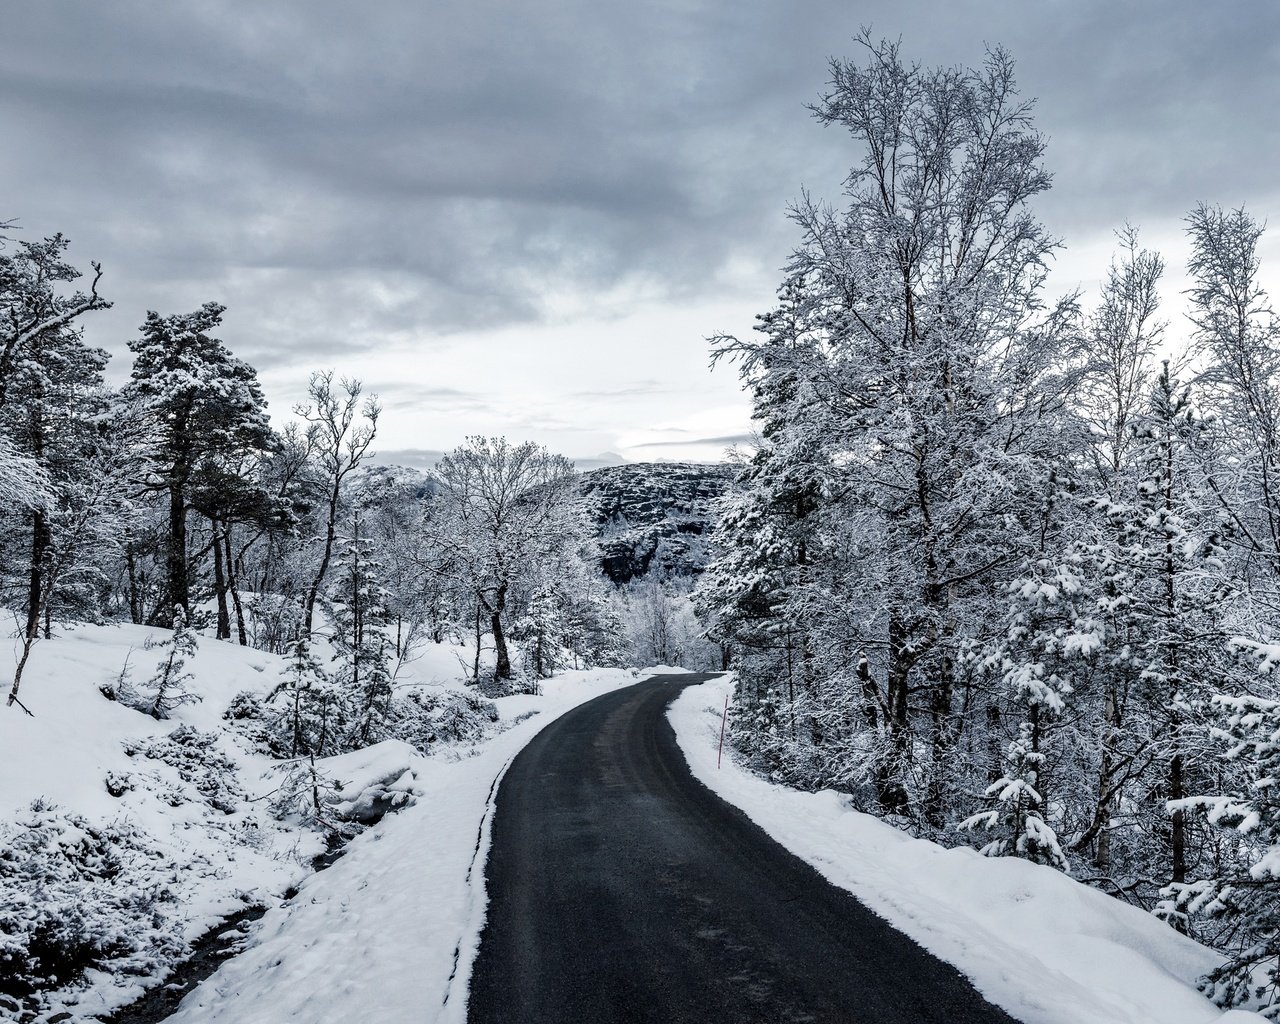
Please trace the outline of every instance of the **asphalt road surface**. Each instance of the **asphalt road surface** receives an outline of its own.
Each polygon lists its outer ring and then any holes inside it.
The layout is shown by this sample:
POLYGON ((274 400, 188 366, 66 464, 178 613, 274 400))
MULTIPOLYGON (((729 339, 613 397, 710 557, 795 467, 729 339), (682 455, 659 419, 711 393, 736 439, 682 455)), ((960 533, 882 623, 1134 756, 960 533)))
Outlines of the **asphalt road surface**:
POLYGON ((516 757, 499 787, 491 851, 486 870, 490 907, 470 985, 469 1024, 774 1024, 813 1022, 852 1024, 1015 1024, 1007 1014, 987 1003, 955 969, 933 957, 789 852, 691 776, 664 712, 682 687, 709 676, 660 676, 588 702, 549 725, 516 757))

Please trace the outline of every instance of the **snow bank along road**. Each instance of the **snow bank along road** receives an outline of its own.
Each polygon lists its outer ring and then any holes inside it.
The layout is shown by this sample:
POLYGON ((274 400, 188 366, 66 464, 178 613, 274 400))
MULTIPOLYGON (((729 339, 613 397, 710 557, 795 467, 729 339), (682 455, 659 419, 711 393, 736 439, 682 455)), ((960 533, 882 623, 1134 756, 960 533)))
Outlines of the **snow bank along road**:
POLYGON ((740 812, 693 779, 664 712, 682 688, 710 676, 660 676, 584 703, 544 728, 512 762, 499 787, 487 873, 488 915, 471 979, 468 1018, 471 1024, 522 1024, 528 1022, 779 1024, 784 1022, 1012 1024, 1012 1018, 984 1000, 955 969, 932 956, 783 848, 740 812))

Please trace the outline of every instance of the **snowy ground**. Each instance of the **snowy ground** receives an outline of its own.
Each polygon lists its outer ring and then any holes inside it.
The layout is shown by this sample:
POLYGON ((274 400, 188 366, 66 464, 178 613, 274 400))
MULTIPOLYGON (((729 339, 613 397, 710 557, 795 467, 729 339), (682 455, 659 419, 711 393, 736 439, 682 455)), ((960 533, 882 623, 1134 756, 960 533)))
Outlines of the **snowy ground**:
MULTIPOLYGON (((181 893, 181 931, 191 940, 224 916, 285 887, 308 872, 308 861, 325 845, 318 835, 287 829, 273 820, 264 803, 246 799, 279 784, 269 759, 238 748, 220 715, 238 691, 264 692, 275 683, 281 662, 273 656, 235 645, 205 641, 191 666, 196 677, 191 689, 204 699, 179 709, 171 721, 161 722, 102 697, 98 687, 114 680, 128 657, 136 678, 147 678, 161 653, 142 649, 148 635, 166 632, 135 626, 81 626, 61 629, 61 636, 36 644, 24 679, 22 698, 35 717, 0 705, 0 744, 4 769, 0 774, 0 823, 20 820, 37 797, 95 825, 117 822, 138 829, 167 883, 181 893), (219 736, 213 751, 239 766, 227 775, 245 799, 233 814, 214 807, 172 765, 142 753, 184 724, 219 736), (123 793, 109 793, 108 781, 123 793)), ((69 993, 53 1006, 80 1015, 109 1009, 139 995, 148 977, 96 976, 90 991, 69 993)))
MULTIPOLYGON (((366 938, 357 921, 360 905, 385 938, 398 910, 430 935, 424 942, 413 936, 384 961, 388 971, 399 961, 411 966, 416 994, 440 963, 438 988, 447 982, 462 923, 473 910, 465 879, 492 777, 528 737, 558 711, 605 689, 635 681, 629 672, 572 673, 547 683, 547 697, 510 697, 499 702, 504 727, 525 713, 532 718, 482 744, 479 757, 470 746, 440 744, 428 758, 396 740, 320 762, 350 805, 390 790, 418 797, 419 803, 355 840, 351 854, 322 876, 311 876, 311 859, 325 848, 322 834, 272 813, 269 796, 282 784, 282 763, 260 754, 222 716, 233 697, 244 691, 263 696, 276 685, 285 662, 275 655, 204 637, 189 667, 195 676, 188 689, 202 698, 161 723, 104 697, 98 687, 114 680, 128 657, 134 680, 146 680, 162 652, 143 648, 148 636, 163 637, 167 630, 125 625, 77 625, 35 645, 21 695, 35 717, 0 706, 0 830, 34 819, 29 807, 38 799, 95 827, 122 828, 140 837, 144 850, 130 854, 138 866, 130 885, 169 887, 178 897, 161 908, 187 942, 248 904, 275 906, 289 887, 303 882, 303 894, 285 911, 271 911, 261 922, 267 941, 282 927, 288 944, 295 929, 353 907, 332 940, 342 947, 331 963, 319 963, 306 951, 311 939, 296 942, 301 953, 273 976, 287 984, 315 969, 304 993, 335 1006, 333 1018, 305 1009, 301 1020, 362 1019, 360 1012, 333 992, 365 984, 386 992, 386 978, 368 969, 388 947, 366 938), (176 765, 150 754, 173 749, 166 737, 184 725, 213 738, 212 746, 191 751, 191 761, 176 765), (203 772, 216 760, 220 784, 213 798, 203 772), (334 973, 333 963, 350 964, 352 973, 334 973), (370 892, 379 894, 374 905, 361 902, 370 892)), ((71 1012, 73 1021, 86 1020, 131 1001, 168 969, 163 959, 139 964, 136 959, 109 974, 96 972, 49 1000, 46 1013, 71 1012)), ((426 644, 397 673, 397 687, 456 688, 471 660, 464 646, 426 644)), ((44 891, 26 894, 22 875, 6 881, 0 871, 0 911, 34 898, 56 920, 66 914, 44 891)), ((238 1000, 229 1020, 286 1020, 266 1001, 260 1013, 238 1000)), ((54 843, 77 839, 78 831, 59 818, 64 833, 54 843)), ((0 1002, 0 1020, 13 1009, 0 1002)))
MULTIPOLYGON (((320 847, 319 836, 283 827, 250 798, 232 814, 213 811, 194 795, 173 799, 181 784, 172 768, 126 750, 165 737, 178 721, 219 735, 248 797, 269 790, 278 774, 268 759, 237 747, 220 714, 236 692, 270 690, 281 668, 280 658, 231 644, 202 641, 193 689, 205 698, 160 724, 98 695, 132 649, 139 677, 149 671, 142 627, 82 627, 37 646, 23 695, 37 717, 0 707, 0 820, 11 820, 39 796, 95 821, 127 819, 150 835, 175 867, 190 936, 254 898, 271 904, 242 952, 186 997, 175 1021, 250 1024, 428 1021, 455 1024, 465 1021, 466 985, 484 917, 483 867, 495 788, 511 758, 545 725, 577 704, 636 679, 620 669, 568 673, 545 684, 545 694, 501 699, 502 731, 473 747, 451 746, 425 758, 395 743, 348 755, 338 769, 358 799, 361 782, 407 767, 416 803, 360 835, 332 869, 309 875, 307 861, 320 847), (138 784, 113 797, 103 782, 109 773, 134 776, 138 784), (297 881, 301 892, 286 903, 278 895, 297 881)), ((1262 1019, 1252 1014, 1222 1014, 1195 991, 1193 980, 1216 962, 1216 955, 1142 913, 1047 869, 1013 859, 994 860, 910 838, 874 818, 854 812, 837 793, 805 794, 767 783, 727 758, 717 770, 716 749, 728 678, 687 689, 670 714, 694 774, 826 876, 973 979, 981 992, 1027 1024, 1208 1024, 1262 1019)), ((466 651, 432 646, 401 675, 408 685, 446 686, 459 677, 466 651)), ((64 1003, 78 1021, 128 999, 140 985, 102 977, 97 987, 64 1003)))
POLYGON ((773 838, 936 955, 958 967, 986 997, 1026 1024, 1231 1024, 1263 1021, 1260 1015, 1238 1011, 1224 1014, 1195 990, 1195 979, 1219 962, 1218 954, 1180 935, 1150 915, 1074 881, 1052 869, 1013 858, 989 859, 968 848, 951 849, 910 837, 874 817, 855 811, 835 792, 805 793, 769 783, 739 765, 728 751, 717 769, 717 748, 725 699, 733 685, 729 676, 686 689, 668 713, 694 775, 720 797, 740 808, 773 838))
POLYGON ((463 756, 426 759, 418 775, 418 803, 355 838, 346 855, 331 868, 306 880, 294 900, 266 913, 248 950, 225 964, 184 1000, 174 1023, 277 1024, 291 1020, 317 1024, 343 1024, 363 1020, 388 1022, 465 1022, 466 986, 484 918, 483 863, 488 844, 493 794, 508 763, 537 732, 561 713, 601 693, 636 682, 633 672, 612 669, 569 673, 545 682, 543 695, 502 698, 497 702, 510 728, 463 756))

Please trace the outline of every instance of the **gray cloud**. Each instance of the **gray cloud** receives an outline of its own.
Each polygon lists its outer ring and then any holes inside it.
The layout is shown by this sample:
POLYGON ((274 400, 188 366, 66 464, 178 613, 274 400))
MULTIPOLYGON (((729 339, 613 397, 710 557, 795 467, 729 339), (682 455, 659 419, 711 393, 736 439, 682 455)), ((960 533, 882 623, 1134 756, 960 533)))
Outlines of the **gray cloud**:
POLYGON ((401 449, 379 450, 375 452, 372 458, 372 464, 379 466, 400 466, 416 469, 431 469, 446 454, 443 450, 413 448, 415 449, 401 449))
POLYGON ((637 449, 660 448, 674 448, 698 446, 731 446, 752 444, 756 439, 756 435, 751 433, 739 433, 735 434, 674 441, 656 441, 630 446, 637 449))
MULTIPOLYGON (((148 307, 173 312, 213 298, 229 305, 226 338, 238 354, 278 376, 393 344, 427 355, 477 343, 478 332, 553 320, 561 303, 623 317, 631 294, 671 306, 729 300, 760 309, 794 238, 783 209, 803 184, 834 198, 850 154, 840 132, 815 126, 802 107, 823 88, 826 56, 848 53, 860 23, 904 40, 905 51, 925 62, 977 62, 984 42, 1003 43, 1019 58, 1024 92, 1035 96, 1058 184, 1040 207, 1049 226, 1075 245, 1100 238, 1125 219, 1168 227, 1196 200, 1250 201, 1263 216, 1270 212, 1280 139, 1262 121, 1277 102, 1280 8, 1266 0, 1244 0, 1225 9, 1193 0, 1022 4, 945 0, 736 4, 723 0, 658 0, 652 4, 602 5, 583 0, 354 4, 317 0, 245 5, 226 0, 86 2, 50 0, 6 9, 0 78, 0 218, 18 216, 29 235, 66 231, 76 261, 102 260, 115 309, 92 319, 89 338, 120 353, 148 307)), ((568 405, 688 389, 656 367, 651 380, 565 388, 568 405)), ((494 413, 484 398, 440 395, 463 413, 494 413)), ((412 403, 410 380, 393 399, 412 403)))

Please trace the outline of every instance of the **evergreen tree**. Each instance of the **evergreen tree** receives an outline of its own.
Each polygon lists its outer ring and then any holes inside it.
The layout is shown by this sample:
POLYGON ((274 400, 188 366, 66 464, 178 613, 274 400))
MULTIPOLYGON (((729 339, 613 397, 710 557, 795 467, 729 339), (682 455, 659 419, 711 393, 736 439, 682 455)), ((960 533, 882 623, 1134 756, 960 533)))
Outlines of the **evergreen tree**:
POLYGON ((367 534, 362 531, 361 508, 353 509, 349 536, 339 539, 336 546, 335 571, 329 594, 328 608, 332 626, 331 644, 335 652, 332 676, 336 688, 342 693, 340 707, 345 713, 339 736, 342 749, 358 748, 381 740, 392 716, 393 680, 391 661, 393 646, 387 634, 387 592, 381 581, 381 565, 375 548, 367 534))
POLYGON ((536 590, 528 603, 524 615, 513 625, 512 636, 522 643, 525 667, 538 679, 549 678, 561 667, 563 654, 568 640, 567 625, 559 597, 551 587, 543 586, 536 590))
MULTIPOLYGON (((1229 940, 1227 961, 1203 978, 1201 988, 1221 1007, 1262 1005, 1269 1020, 1280 1017, 1280 753, 1280 699, 1247 694, 1216 694, 1212 699, 1218 717, 1211 731, 1217 740, 1217 752, 1231 769, 1224 792, 1182 798, 1169 806, 1172 813, 1206 810, 1208 823, 1232 834, 1227 856, 1215 860, 1218 870, 1199 880, 1173 883, 1166 890, 1169 912, 1222 922, 1229 940)), ((1274 670, 1280 662, 1280 648, 1236 637, 1232 646, 1274 692, 1274 670)))
POLYGON ((188 557, 187 523, 193 479, 202 462, 209 459, 234 458, 270 448, 272 441, 262 393, 254 369, 234 356, 212 333, 220 325, 225 306, 208 302, 196 312, 164 317, 149 311, 139 337, 128 344, 135 359, 127 395, 136 402, 147 424, 145 487, 167 497, 168 523, 165 559, 166 605, 181 605, 188 616, 191 603, 188 557))
POLYGON ((272 719, 271 728, 279 754, 290 758, 326 756, 335 740, 335 732, 347 718, 342 703, 342 695, 313 653, 308 639, 300 636, 293 645, 290 658, 281 681, 269 696, 268 703, 279 708, 279 714, 272 719))
POLYGON ((1044 758, 1039 749, 1036 721, 1024 721, 1020 726, 1018 735, 1008 746, 1006 773, 986 790, 986 795, 997 803, 997 808, 974 815, 963 823, 963 827, 992 829, 998 835, 980 851, 986 856, 1016 856, 1069 872, 1069 864, 1054 830, 1044 819, 1044 798, 1038 789, 1044 758))
POLYGON ((137 707, 158 720, 167 719, 172 711, 181 706, 202 700, 200 696, 189 692, 186 687, 195 678, 186 668, 188 660, 195 656, 198 646, 197 635, 181 605, 174 605, 172 630, 164 640, 148 642, 147 649, 159 649, 163 653, 154 673, 144 685, 144 689, 138 696, 140 703, 137 707))
POLYGON ((97 288, 102 276, 100 264, 92 263, 94 273, 88 294, 78 290, 69 295, 60 288, 80 279, 81 273, 63 259, 70 242, 59 233, 38 243, 21 243, 12 255, 0 253, 0 408, 10 401, 9 385, 29 346, 38 339, 60 334, 88 312, 110 308, 111 303, 98 295, 97 288))

